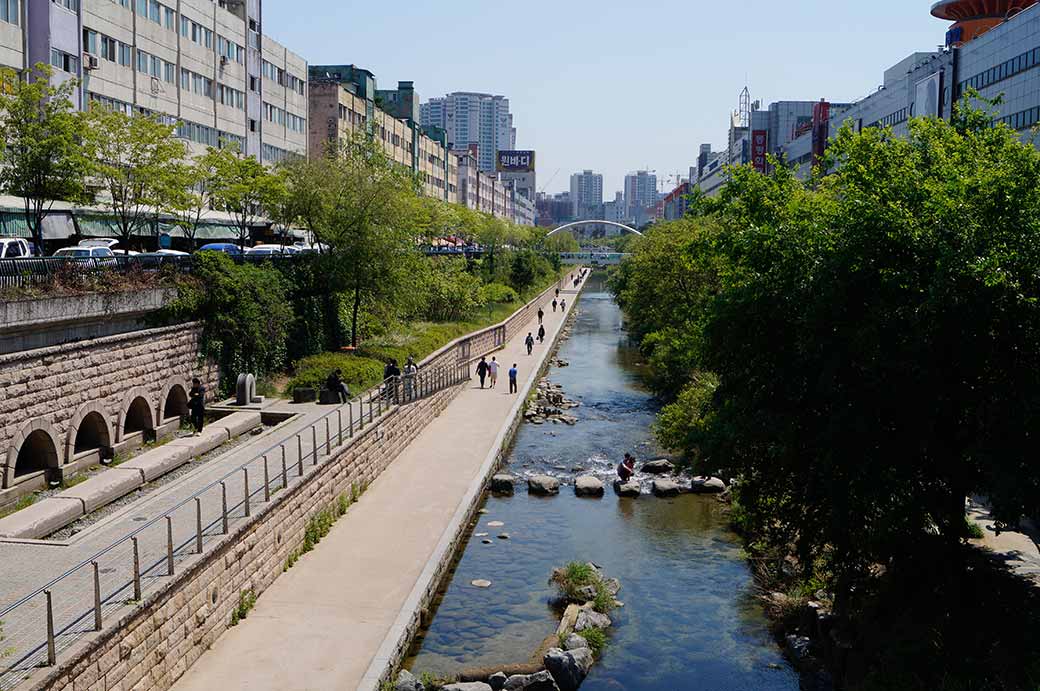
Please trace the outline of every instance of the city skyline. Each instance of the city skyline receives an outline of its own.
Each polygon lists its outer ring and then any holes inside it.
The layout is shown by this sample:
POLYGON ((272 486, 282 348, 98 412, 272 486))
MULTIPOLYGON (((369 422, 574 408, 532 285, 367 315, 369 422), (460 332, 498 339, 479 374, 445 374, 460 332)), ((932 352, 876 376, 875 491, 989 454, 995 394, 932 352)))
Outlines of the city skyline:
POLYGON ((351 61, 374 72, 383 88, 412 79, 423 101, 455 91, 484 92, 508 96, 517 129, 517 148, 538 150, 539 191, 565 192, 571 174, 590 168, 603 173, 605 194, 623 189, 624 175, 638 169, 655 170, 663 188, 695 164, 700 143, 724 144, 729 113, 737 107, 738 94, 746 82, 756 100, 856 100, 877 89, 883 69, 915 51, 936 49, 949 25, 929 15, 930 2, 883 1, 871 10, 886 21, 865 41, 863 8, 818 1, 784 5, 757 0, 740 2, 740 16, 748 18, 746 28, 733 29, 734 7, 703 3, 653 2, 634 15, 629 5, 613 0, 596 4, 581 0, 564 5, 534 0, 520 14, 508 6, 469 6, 455 1, 408 9, 409 41, 391 40, 401 32, 400 16, 365 7, 348 7, 325 0, 309 0, 301 4, 265 3, 266 32, 298 51, 311 63, 351 61), (503 39, 516 38, 504 50, 474 52, 457 47, 459 36, 477 35, 491 27, 508 27, 503 39))

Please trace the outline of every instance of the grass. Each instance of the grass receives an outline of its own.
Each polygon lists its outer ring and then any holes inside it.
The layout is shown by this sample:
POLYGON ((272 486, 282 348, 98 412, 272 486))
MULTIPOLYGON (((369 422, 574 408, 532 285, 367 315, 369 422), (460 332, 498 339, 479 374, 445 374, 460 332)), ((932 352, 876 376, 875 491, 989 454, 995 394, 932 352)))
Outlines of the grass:
POLYGON ((300 547, 289 554, 283 567, 283 572, 293 567, 302 555, 312 550, 330 531, 333 524, 346 513, 350 505, 357 501, 368 486, 362 483, 353 483, 349 494, 345 492, 339 495, 331 505, 319 511, 310 518, 305 529, 303 541, 300 547))
POLYGON ((69 478, 63 478, 60 486, 63 489, 68 489, 84 482, 88 479, 88 474, 80 474, 69 478))
POLYGON ((602 629, 594 628, 589 628, 582 631, 577 634, 586 640, 593 655, 598 657, 606 645, 607 641, 606 633, 602 629))
POLYGON ((24 496, 15 503, 14 505, 0 511, 0 518, 3 518, 32 505, 36 500, 37 496, 35 493, 24 496))
POLYGON ((965 516, 965 533, 968 538, 973 539, 981 539, 984 537, 984 533, 981 527, 973 520, 965 516))
POLYGON ((607 613, 616 607, 616 601, 607 588, 606 584, 598 571, 590 564, 582 562, 570 562, 562 569, 554 573, 553 580, 563 597, 569 601, 580 603, 591 601, 595 610, 601 613, 607 613), (591 586, 595 594, 591 600, 582 591, 591 586))
POLYGON ((238 605, 232 612, 230 626, 236 626, 240 620, 245 619, 250 611, 256 605, 257 598, 253 590, 241 591, 238 605))

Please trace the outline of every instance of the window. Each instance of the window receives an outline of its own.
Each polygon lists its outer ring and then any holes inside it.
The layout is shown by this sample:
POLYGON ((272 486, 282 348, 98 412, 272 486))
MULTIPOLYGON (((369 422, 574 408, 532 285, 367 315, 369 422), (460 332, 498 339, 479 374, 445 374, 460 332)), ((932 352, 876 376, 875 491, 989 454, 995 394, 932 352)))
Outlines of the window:
POLYGON ((53 3, 66 9, 72 12, 78 12, 78 0, 52 0, 53 3))
POLYGON ((140 49, 137 49, 137 71, 148 74, 149 70, 150 54, 140 49))
POLYGON ((9 23, 17 25, 20 23, 20 11, 19 13, 20 4, 19 0, 0 0, 0 20, 9 23))
POLYGON ((164 27, 170 30, 176 31, 176 13, 172 8, 164 7, 164 27))
POLYGON ((188 18, 182 15, 180 21, 180 32, 182 36, 187 37, 189 36, 190 20, 189 22, 188 18))
POLYGON ((120 42, 118 45, 119 53, 119 64, 125 66, 131 66, 132 62, 132 50, 131 45, 120 42))
POLYGON ((190 72, 186 69, 181 68, 181 89, 186 91, 190 89, 191 83, 190 72))
POLYGON ((83 31, 83 43, 84 51, 93 54, 98 54, 98 36, 97 32, 85 28, 83 31))
POLYGON ((117 62, 117 46, 118 42, 109 37, 102 35, 100 39, 100 58, 113 62, 117 62))
POLYGON ((151 62, 151 68, 150 73, 152 77, 162 78, 163 74, 163 60, 153 55, 150 60, 151 62))
POLYGON ((79 61, 77 57, 56 49, 51 49, 51 64, 56 68, 65 72, 73 74, 78 74, 79 68, 79 61))
POLYGON ((148 0, 137 0, 136 2, 135 11, 139 16, 143 17, 147 17, 148 13, 148 0))
POLYGON ((175 65, 167 61, 164 65, 164 80, 168 83, 175 84, 175 65))
POLYGON ((150 0, 149 5, 149 12, 148 17, 153 21, 161 24, 162 19, 161 6, 156 0, 150 0))

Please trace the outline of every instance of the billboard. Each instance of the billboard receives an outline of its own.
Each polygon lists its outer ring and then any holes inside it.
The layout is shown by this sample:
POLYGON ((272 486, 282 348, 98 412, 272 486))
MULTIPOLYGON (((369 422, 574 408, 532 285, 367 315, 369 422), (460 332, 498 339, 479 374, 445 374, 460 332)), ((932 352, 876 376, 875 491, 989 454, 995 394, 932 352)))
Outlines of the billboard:
POLYGON ((503 150, 498 152, 496 171, 500 172, 533 172, 535 168, 535 152, 530 150, 503 150))
POLYGON ((813 165, 815 166, 820 164, 824 155, 829 135, 829 127, 830 105, 828 101, 822 100, 813 104, 812 127, 812 147, 813 165))
POLYGON ((942 71, 938 71, 915 83, 914 102, 912 115, 918 117, 939 117, 941 113, 941 103, 940 99, 942 71))
POLYGON ((751 157, 753 166, 755 170, 762 173, 766 172, 766 158, 768 147, 768 134, 767 130, 752 130, 752 142, 751 157))

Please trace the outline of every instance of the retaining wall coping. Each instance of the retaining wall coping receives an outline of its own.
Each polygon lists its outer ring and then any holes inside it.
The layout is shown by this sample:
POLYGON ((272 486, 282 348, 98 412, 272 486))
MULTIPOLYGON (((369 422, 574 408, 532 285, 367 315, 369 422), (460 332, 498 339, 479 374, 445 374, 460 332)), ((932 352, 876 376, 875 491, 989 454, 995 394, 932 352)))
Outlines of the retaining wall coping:
POLYGON ((51 497, 20 510, 0 520, 0 537, 31 539, 39 539, 73 522, 84 515, 84 504, 80 499, 51 497))

